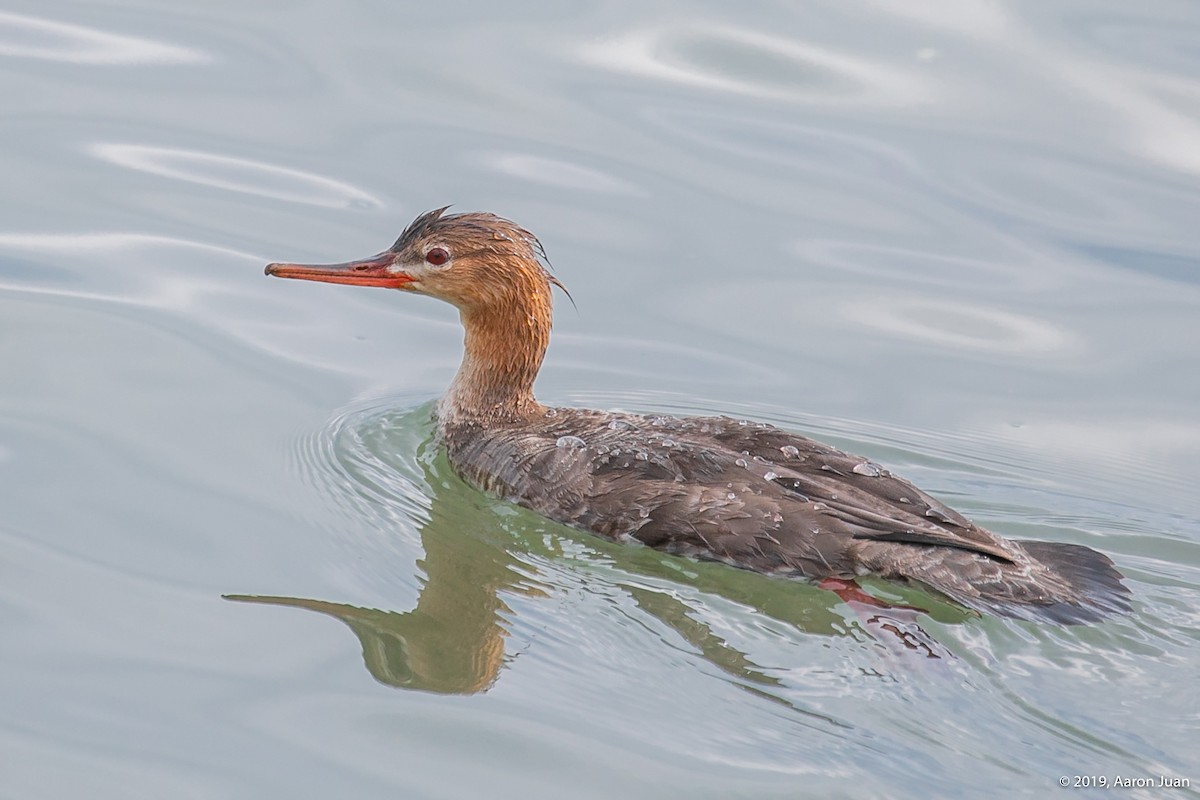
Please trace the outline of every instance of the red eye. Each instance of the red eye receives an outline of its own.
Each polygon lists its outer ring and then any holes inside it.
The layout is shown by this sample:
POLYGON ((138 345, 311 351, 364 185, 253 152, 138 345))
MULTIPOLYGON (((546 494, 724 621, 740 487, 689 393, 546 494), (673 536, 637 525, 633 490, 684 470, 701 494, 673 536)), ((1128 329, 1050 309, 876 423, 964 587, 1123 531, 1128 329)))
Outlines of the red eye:
POLYGON ((425 258, 428 263, 435 266, 442 266, 450 260, 450 253, 445 249, 440 247, 436 247, 429 250, 426 254, 425 258))

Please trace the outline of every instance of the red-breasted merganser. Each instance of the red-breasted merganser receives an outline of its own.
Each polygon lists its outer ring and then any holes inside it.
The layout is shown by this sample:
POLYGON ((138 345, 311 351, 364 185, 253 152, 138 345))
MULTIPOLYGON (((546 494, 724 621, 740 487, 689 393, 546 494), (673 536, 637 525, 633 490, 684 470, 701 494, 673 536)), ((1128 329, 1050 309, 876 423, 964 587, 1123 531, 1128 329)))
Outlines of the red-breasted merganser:
POLYGON ((987 531, 875 463, 770 425, 720 417, 681 418, 542 406, 534 397, 533 384, 550 339, 553 285, 561 286, 542 264, 544 250, 531 232, 489 213, 445 214, 444 207, 418 216, 389 250, 366 259, 334 265, 270 264, 266 275, 392 289, 436 297, 458 307, 465 332, 465 354, 456 376, 436 408, 437 427, 452 465, 469 483, 555 520, 614 540, 633 539, 671 553, 724 562, 768 574, 831 580, 836 586, 863 575, 918 582, 972 609, 1008 616, 1078 623, 1129 610, 1128 591, 1108 556, 1076 544, 1010 540, 987 531))

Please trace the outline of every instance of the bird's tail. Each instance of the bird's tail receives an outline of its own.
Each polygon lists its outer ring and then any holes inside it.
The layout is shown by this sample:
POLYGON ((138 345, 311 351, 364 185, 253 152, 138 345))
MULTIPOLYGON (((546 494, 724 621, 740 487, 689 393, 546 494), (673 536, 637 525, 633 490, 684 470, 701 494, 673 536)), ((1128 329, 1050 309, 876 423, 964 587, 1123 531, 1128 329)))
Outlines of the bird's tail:
POLYGON ((922 583, 963 605, 981 612, 1011 617, 1069 624, 1096 622, 1110 615, 1130 612, 1129 591, 1122 582, 1123 577, 1106 555, 1082 545, 1028 540, 1016 540, 1016 561, 1007 562, 979 553, 955 548, 937 547, 923 548, 922 557, 909 559, 895 575, 922 583))
POLYGON ((1131 609, 1129 589, 1122 583, 1123 576, 1108 556, 1083 545, 1018 539, 1017 544, 1036 561, 1068 584, 1070 591, 1068 596, 1044 607, 1035 607, 1037 616, 1068 624, 1097 621, 1109 615, 1128 613, 1131 609))

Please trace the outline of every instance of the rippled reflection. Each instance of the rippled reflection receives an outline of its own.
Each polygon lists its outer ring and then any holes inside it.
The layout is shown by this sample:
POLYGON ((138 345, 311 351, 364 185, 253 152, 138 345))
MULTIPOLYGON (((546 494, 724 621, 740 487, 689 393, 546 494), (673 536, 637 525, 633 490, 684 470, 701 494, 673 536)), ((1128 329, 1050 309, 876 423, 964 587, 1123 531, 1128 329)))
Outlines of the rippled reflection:
POLYGON ((1090 43, 1099 44, 1111 58, 1126 61, 1135 57, 1139 64, 1148 63, 1194 74, 1200 66, 1200 50, 1196 46, 1197 37, 1200 32, 1196 24, 1168 25, 1160 21, 1141 19, 1136 16, 1097 9, 1091 14, 1073 17, 1071 33, 1084 36, 1090 43))
POLYGON ((1061 458, 1077 459, 1081 464, 1090 461, 1124 464, 1128 469, 1136 470, 1140 478, 1153 477, 1164 483, 1180 483, 1180 490, 1192 483, 1192 478, 1179 470, 1194 462, 1200 451, 1200 421, 1184 419, 1147 418, 1133 425, 1121 418, 1092 420, 1059 418, 1047 421, 1035 420, 996 433, 1030 448, 1061 458))
MULTIPOLYGON (((424 564, 428 582, 416 609, 401 613, 309 599, 272 596, 226 595, 227 599, 244 602, 295 607, 321 613, 345 623, 360 641, 365 666, 376 680, 390 686, 448 694, 473 694, 487 690, 497 679, 505 658, 504 636, 500 615, 507 610, 496 592, 509 586, 511 579, 490 584, 485 577, 474 573, 472 567, 495 567, 497 562, 490 558, 469 558, 465 563, 450 559, 453 553, 437 554, 428 549, 439 545, 439 536, 424 538, 427 549, 424 564), (443 573, 465 568, 468 574, 446 577, 443 573), (484 583, 474 583, 473 578, 483 578, 484 583)), ((462 539, 451 542, 461 546, 462 539)))
POLYGON ((647 120, 662 128, 670 137, 694 142, 707 150, 757 162, 773 170, 792 168, 809 173, 820 173, 845 179, 851 175, 878 181, 881 177, 908 179, 922 169, 919 161, 903 149, 880 139, 850 133, 843 129, 783 120, 763 115, 743 114, 733 116, 711 109, 706 113, 695 109, 664 106, 650 109, 644 114, 647 120))
POLYGON ((54 263, 7 281, 0 272, 0 286, 23 291, 139 303, 172 308, 188 308, 204 293, 230 291, 210 270, 185 269, 189 262, 199 256, 227 263, 232 261, 244 269, 247 262, 257 263, 260 259, 240 251, 196 241, 163 236, 128 233, 79 234, 32 234, 2 233, 0 237, 0 249, 27 252, 54 263), (103 269, 107 265, 123 265, 133 259, 154 267, 132 274, 119 268, 103 269))
POLYGON ((933 89, 914 74, 906 75, 894 65, 876 63, 866 57, 791 38, 781 37, 755 30, 707 25, 640 28, 579 49, 584 59, 598 66, 668 82, 759 98, 835 102, 868 102, 875 105, 913 105, 931 101, 933 89))
POLYGON ((963 302, 949 302, 932 299, 887 296, 848 303, 844 310, 848 316, 861 324, 887 332, 956 349, 1020 355, 1044 355, 1061 353, 1073 344, 1073 337, 1066 331, 1054 325, 1031 316, 963 302))
POLYGON ((1075 154, 1047 153, 989 143, 986 156, 973 146, 949 157, 944 181, 965 202, 985 207, 991 213, 1010 217, 1053 237, 1082 236, 1103 241, 1119 230, 1124 240, 1144 238, 1159 247, 1173 240, 1184 246, 1194 244, 1178 234, 1200 213, 1200 195, 1194 189, 1148 178, 1145 174, 1116 168, 1112 165, 1086 160, 1075 154))
POLYGON ((343 182, 299 170, 272 165, 247 159, 183 149, 134 144, 100 143, 88 148, 95 156, 118 165, 156 175, 195 183, 207 186, 282 200, 329 208, 360 207, 382 207, 381 201, 367 192, 343 182))
POLYGON ((601 193, 634 193, 636 189, 625 182, 598 171, 565 161, 520 153, 494 153, 483 156, 483 162, 498 172, 532 182, 550 186, 601 193))
POLYGON ((198 64, 207 62, 212 59, 202 51, 177 46, 143 38, 104 32, 91 28, 38 17, 0 11, 0 56, 46 60, 85 65, 198 64))
POLYGON ((1118 141, 1125 149, 1168 167, 1194 173, 1200 172, 1200 157, 1195 144, 1200 137, 1200 128, 1194 110, 1200 99, 1200 81, 1176 76, 1130 73, 1100 62, 1068 61, 1061 65, 1064 76, 1073 84, 1071 88, 1088 96, 1109 113, 1112 128, 1123 132, 1118 141))
MULTIPOLYGON (((184 238, 133 233, 68 234, 0 233, 0 289, 147 307, 178 312, 251 345, 281 357, 342 371, 378 372, 381 358, 377 351, 346 349, 355 337, 386 340, 408 325, 427 333, 438 324, 411 314, 399 319, 388 309, 364 305, 363 294, 350 293, 323 298, 322 313, 314 315, 308 301, 298 293, 276 291, 276 285, 262 276, 264 256, 184 238)), ((438 360, 435 352, 406 354, 405 362, 410 375, 424 365, 438 360)))
POLYGON ((982 291, 1007 291, 1018 288, 1024 291, 1043 289, 1055 279, 1046 275, 1046 271, 1031 267, 1015 268, 1011 263, 976 258, 954 257, 942 253, 864 242, 814 238, 796 241, 791 248, 802 259, 838 273, 860 275, 866 280, 923 287, 932 293, 946 295, 951 290, 964 290, 974 293, 982 291))
POLYGON ((948 30, 963 35, 980 38, 992 38, 1005 34, 1012 27, 1011 16, 1002 4, 980 0, 924 0, 920 3, 907 0, 872 0, 871 5, 878 10, 917 22, 924 28, 948 30))

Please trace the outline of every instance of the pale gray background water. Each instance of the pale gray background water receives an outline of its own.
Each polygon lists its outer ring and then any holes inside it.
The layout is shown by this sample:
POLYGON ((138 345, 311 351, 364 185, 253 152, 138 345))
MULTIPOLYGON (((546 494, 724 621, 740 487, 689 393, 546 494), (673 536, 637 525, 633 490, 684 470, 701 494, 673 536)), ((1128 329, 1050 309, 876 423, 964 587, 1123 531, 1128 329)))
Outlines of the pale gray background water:
POLYGON ((761 4, 548 3, 6 2, 0 8, 0 775, 0 798, 428 797, 437 798, 1088 796, 1057 785, 1060 776, 1189 777, 1193 789, 1095 792, 1104 797, 1195 796, 1200 782, 1200 498, 1200 7, 1193 2, 898 0, 761 4), (447 203, 505 214, 539 233, 580 310, 562 302, 540 393, 546 401, 651 411, 727 413, 776 422, 876 458, 1001 533, 1086 544, 1110 553, 1131 580, 1132 616, 1074 630, 965 616, 919 591, 902 595, 932 610, 920 625, 947 657, 916 659, 863 632, 859 618, 825 591, 597 542, 478 495, 455 481, 430 443, 429 407, 456 367, 460 337, 452 310, 420 297, 264 279, 267 260, 341 260, 382 250, 416 212, 447 203), (279 606, 228 601, 222 594, 277 595, 279 606))

